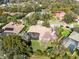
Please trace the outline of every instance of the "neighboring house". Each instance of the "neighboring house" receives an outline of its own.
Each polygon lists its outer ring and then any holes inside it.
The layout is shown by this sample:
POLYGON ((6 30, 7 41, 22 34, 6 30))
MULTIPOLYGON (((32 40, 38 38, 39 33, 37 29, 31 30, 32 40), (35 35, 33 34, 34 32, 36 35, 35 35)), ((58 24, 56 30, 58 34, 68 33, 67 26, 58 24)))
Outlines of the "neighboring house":
POLYGON ((9 23, 2 28, 3 29, 5 34, 19 34, 22 30, 24 27, 25 26, 21 23, 9 22, 11 23, 9 23))
POLYGON ((76 48, 79 49, 79 33, 74 31, 70 34, 70 36, 66 38, 64 38, 61 42, 61 44, 67 48, 71 49, 70 50, 70 51, 74 51, 76 48))
POLYGON ((78 32, 79 34, 79 27, 76 27, 72 28, 72 30, 78 32))
POLYGON ((57 11, 53 13, 56 18, 60 20, 62 20, 65 15, 65 12, 61 11, 57 11))

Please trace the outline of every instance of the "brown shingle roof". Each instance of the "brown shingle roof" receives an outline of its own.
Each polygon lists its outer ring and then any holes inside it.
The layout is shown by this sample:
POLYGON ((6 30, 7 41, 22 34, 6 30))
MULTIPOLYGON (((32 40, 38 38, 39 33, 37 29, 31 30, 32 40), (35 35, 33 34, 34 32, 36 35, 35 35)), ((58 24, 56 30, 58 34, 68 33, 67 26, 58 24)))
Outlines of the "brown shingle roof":
POLYGON ((24 27, 24 25, 22 24, 16 24, 12 22, 9 23, 2 28, 3 29, 9 28, 13 28, 13 30, 12 31, 8 30, 3 31, 5 32, 12 33, 19 34, 24 27))

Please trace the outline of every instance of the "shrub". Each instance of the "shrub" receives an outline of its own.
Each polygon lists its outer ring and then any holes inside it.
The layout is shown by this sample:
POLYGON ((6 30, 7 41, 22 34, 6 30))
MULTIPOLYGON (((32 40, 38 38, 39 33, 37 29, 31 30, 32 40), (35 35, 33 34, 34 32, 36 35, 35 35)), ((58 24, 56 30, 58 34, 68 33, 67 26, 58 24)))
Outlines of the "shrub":
POLYGON ((67 29, 63 29, 65 30, 61 33, 62 35, 63 36, 68 36, 70 34, 71 30, 67 29))

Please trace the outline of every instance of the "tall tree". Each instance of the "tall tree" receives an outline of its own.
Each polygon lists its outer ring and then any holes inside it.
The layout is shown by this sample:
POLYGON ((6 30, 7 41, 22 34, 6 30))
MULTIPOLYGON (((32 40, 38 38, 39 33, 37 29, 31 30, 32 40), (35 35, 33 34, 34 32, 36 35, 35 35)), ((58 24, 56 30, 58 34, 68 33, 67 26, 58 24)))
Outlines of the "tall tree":
POLYGON ((67 13, 64 17, 64 21, 67 23, 75 22, 73 21, 76 19, 77 15, 75 13, 71 12, 69 13, 67 13))
POLYGON ((2 42, 2 51, 3 49, 4 53, 10 55, 8 56, 13 56, 11 58, 9 57, 11 59, 12 59, 15 54, 22 54, 29 55, 30 51, 31 51, 28 46, 29 45, 25 45, 27 44, 23 41, 22 41, 21 37, 14 35, 10 35, 6 36, 6 35, 2 37, 1 36, 2 42))

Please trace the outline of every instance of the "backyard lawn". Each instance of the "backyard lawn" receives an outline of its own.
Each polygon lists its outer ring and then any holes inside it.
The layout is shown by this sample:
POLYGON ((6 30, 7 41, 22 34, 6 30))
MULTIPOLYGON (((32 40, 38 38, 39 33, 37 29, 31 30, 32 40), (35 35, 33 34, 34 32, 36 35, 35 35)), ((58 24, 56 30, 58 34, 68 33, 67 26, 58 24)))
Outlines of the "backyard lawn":
POLYGON ((36 49, 45 50, 46 47, 49 46, 50 46, 50 41, 49 43, 44 45, 45 44, 40 43, 39 40, 32 40, 32 46, 34 51, 38 50, 36 49))
MULTIPOLYGON (((42 51, 43 51, 47 48, 46 47, 50 46, 50 42, 47 43, 49 44, 45 44, 45 45, 39 42, 39 40, 32 40, 32 44, 33 50, 35 53, 37 50, 38 49, 42 51)), ((50 58, 44 55, 33 54, 30 58, 31 59, 50 59, 50 58)), ((38 52, 37 51, 37 53, 38 53, 38 52)))
POLYGON ((32 40, 32 46, 34 51, 38 50, 36 49, 41 49, 42 51, 43 47, 40 45, 39 40, 32 40))

